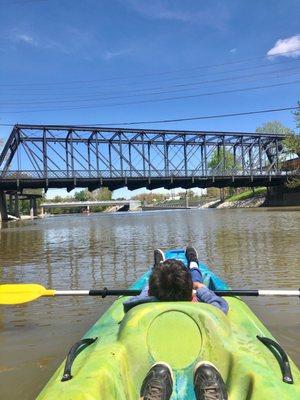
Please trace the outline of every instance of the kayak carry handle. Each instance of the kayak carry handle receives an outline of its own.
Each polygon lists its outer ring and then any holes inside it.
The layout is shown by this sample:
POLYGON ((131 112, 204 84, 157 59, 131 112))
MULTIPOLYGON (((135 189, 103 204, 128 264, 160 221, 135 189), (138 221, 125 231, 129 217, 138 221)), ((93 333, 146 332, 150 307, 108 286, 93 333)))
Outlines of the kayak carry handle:
POLYGON ((66 361, 64 370, 63 375, 60 382, 64 382, 69 380, 73 377, 71 373, 72 364, 79 353, 85 349, 87 347, 93 343, 99 338, 96 337, 94 338, 86 338, 79 341, 74 344, 69 351, 66 361))
POLYGON ((288 357, 284 350, 283 349, 278 343, 271 339, 267 337, 264 337, 257 335, 257 337, 273 354, 277 360, 281 369, 282 374, 283 382, 290 384, 294 383, 289 362, 288 357))

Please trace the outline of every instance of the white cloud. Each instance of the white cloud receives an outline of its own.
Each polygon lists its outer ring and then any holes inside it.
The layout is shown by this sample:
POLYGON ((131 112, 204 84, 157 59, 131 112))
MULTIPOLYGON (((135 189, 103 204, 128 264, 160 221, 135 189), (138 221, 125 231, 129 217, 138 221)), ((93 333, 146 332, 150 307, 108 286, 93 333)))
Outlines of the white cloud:
POLYGON ((27 34, 21 33, 23 34, 16 34, 14 38, 14 39, 16 42, 20 42, 25 43, 32 46, 38 46, 38 42, 31 36, 27 34))
POLYGON ((9 31, 6 36, 7 41, 13 45, 13 49, 17 51, 20 47, 31 47, 39 51, 50 51, 68 56, 76 55, 76 58, 80 58, 88 62, 98 60, 108 62, 114 59, 133 53, 135 50, 134 44, 125 40, 119 41, 112 49, 102 38, 98 36, 91 30, 82 30, 69 25, 65 25, 50 36, 45 34, 43 31, 39 32, 35 31, 28 27, 14 28, 9 31))
POLYGON ((233 48, 228 51, 232 54, 235 54, 237 52, 237 48, 233 48))
POLYGON ((180 0, 119 0, 125 5, 130 7, 130 8, 144 17, 151 19, 171 20, 186 23, 195 23, 206 26, 211 26, 215 28, 222 29, 230 17, 228 9, 222 0, 216 1, 213 6, 207 2, 201 5, 193 0, 183 2, 180 0))
POLYGON ((269 56, 269 58, 274 58, 280 56, 296 58, 300 55, 300 34, 298 34, 288 38, 282 39, 277 40, 277 41, 273 47, 267 52, 267 56, 269 56))
POLYGON ((128 54, 132 52, 132 49, 128 48, 124 48, 126 49, 122 49, 113 51, 107 51, 103 53, 102 58, 107 61, 109 61, 115 58, 123 56, 128 54))

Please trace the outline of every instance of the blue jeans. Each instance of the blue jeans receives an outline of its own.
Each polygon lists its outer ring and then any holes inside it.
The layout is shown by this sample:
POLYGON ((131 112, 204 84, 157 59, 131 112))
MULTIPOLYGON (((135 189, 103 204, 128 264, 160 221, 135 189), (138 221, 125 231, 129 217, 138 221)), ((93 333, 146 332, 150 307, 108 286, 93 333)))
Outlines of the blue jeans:
POLYGON ((204 283, 203 282, 203 277, 201 272, 199 268, 195 267, 193 268, 191 268, 190 271, 193 283, 194 282, 204 283))

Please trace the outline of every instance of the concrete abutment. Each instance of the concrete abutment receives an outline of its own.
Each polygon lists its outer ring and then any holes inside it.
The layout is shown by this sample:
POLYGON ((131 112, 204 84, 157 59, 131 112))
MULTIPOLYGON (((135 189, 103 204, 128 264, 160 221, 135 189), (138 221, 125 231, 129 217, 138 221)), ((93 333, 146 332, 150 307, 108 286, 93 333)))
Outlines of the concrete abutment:
POLYGON ((0 218, 2 221, 6 221, 8 220, 7 205, 6 200, 6 196, 4 191, 0 191, 0 218))
POLYGON ((269 187, 264 206, 270 207, 293 206, 300 206, 300 187, 293 188, 289 188, 282 186, 279 186, 275 187, 269 187))

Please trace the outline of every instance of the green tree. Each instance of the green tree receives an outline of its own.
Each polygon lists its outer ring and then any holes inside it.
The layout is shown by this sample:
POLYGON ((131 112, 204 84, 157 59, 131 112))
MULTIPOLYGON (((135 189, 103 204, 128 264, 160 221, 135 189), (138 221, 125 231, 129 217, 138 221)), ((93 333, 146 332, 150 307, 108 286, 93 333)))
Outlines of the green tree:
POLYGON ((75 201, 85 201, 89 200, 88 192, 89 193, 87 190, 82 190, 78 192, 75 192, 74 197, 75 201))
POLYGON ((112 192, 106 187, 102 187, 98 189, 97 189, 92 192, 90 192, 87 190, 82 190, 78 192, 75 193, 74 198, 77 201, 90 201, 88 200, 94 201, 98 200, 99 201, 104 201, 111 200, 112 196, 112 192))
MULTIPOLYGON (((36 200, 37 206, 39 209, 41 202, 42 204, 45 200, 45 196, 44 191, 43 189, 24 189, 22 194, 24 195, 29 194, 39 195, 42 197, 38 197, 36 200)), ((27 198, 26 200, 20 200, 20 210, 21 214, 29 214, 30 210, 30 202, 27 198)))
MULTIPOLYGON (((291 133, 293 134, 289 134, 284 142, 286 147, 289 152, 297 154, 299 158, 300 156, 300 133, 296 134, 297 133, 291 133)), ((298 109, 297 111, 293 113, 295 119, 297 129, 298 128, 300 128, 300 101, 298 101, 298 109)))
POLYGON ((50 202, 56 203, 61 202, 63 202, 64 199, 60 196, 58 195, 56 196, 52 199, 51 200, 50 202))
POLYGON ((103 187, 101 188, 96 190, 92 192, 92 199, 94 200, 103 201, 107 201, 112 199, 112 191, 110 191, 107 187, 103 187))
POLYGON ((298 106, 298 110, 295 111, 294 114, 295 119, 296 123, 296 127, 299 128, 300 128, 300 102, 299 100, 297 104, 298 106))
POLYGON ((270 121, 265 123, 258 127, 257 126, 256 132, 259 133, 269 133, 278 134, 289 135, 294 134, 294 131, 284 125, 279 121, 273 120, 275 121, 270 121))
MULTIPOLYGON (((300 133, 292 135, 291 135, 286 139, 285 144, 288 150, 291 152, 296 153, 300 158, 300 133)), ((300 186, 300 178, 290 178, 286 185, 287 187, 292 189, 299 188, 300 186)), ((293 113, 295 118, 296 126, 298 128, 300 128, 300 101, 298 101, 298 110, 297 110, 293 113)))
POLYGON ((300 135, 294 134, 289 134, 284 140, 283 142, 288 152, 297 154, 299 158, 300 156, 300 135))
POLYGON ((234 168, 235 164, 234 161, 234 157, 231 151, 227 150, 225 150, 225 154, 223 148, 222 148, 218 151, 217 149, 213 152, 210 160, 208 164, 208 168, 214 169, 218 168, 219 171, 223 171, 234 168), (225 160, 225 164, 224 166, 224 162, 225 160))
MULTIPOLYGON (((271 133, 287 135, 283 142, 285 148, 287 152, 292 153, 296 153, 300 157, 300 136, 296 134, 293 130, 278 121, 272 121, 265 123, 256 129, 256 132, 261 133, 271 133)), ((294 113, 297 126, 300 126, 300 110, 294 113)))
POLYGON ((220 196, 220 190, 218 188, 214 187, 209 187, 211 188, 207 188, 207 193, 206 195, 210 200, 219 198, 220 196))

